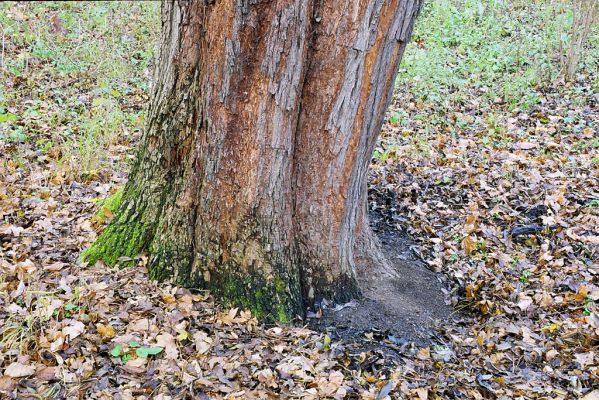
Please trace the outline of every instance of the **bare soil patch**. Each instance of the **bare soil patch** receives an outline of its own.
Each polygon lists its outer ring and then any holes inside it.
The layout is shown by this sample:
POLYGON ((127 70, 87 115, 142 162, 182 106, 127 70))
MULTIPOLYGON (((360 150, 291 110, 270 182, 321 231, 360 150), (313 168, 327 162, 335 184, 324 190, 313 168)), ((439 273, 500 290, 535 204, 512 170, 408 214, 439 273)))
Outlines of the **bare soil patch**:
POLYGON ((420 345, 440 344, 443 340, 439 335, 437 329, 440 325, 458 321, 459 317, 448 303, 446 296, 448 285, 444 275, 429 270, 419 257, 416 248, 416 243, 405 233, 394 229, 385 223, 382 217, 374 213, 371 216, 372 225, 380 240, 384 254, 397 276, 392 278, 384 274, 372 274, 360 277, 360 283, 363 290, 363 298, 343 305, 325 305, 321 318, 310 319, 312 328, 325 331, 334 339, 345 340, 357 348, 377 348, 401 351, 413 343, 420 345))

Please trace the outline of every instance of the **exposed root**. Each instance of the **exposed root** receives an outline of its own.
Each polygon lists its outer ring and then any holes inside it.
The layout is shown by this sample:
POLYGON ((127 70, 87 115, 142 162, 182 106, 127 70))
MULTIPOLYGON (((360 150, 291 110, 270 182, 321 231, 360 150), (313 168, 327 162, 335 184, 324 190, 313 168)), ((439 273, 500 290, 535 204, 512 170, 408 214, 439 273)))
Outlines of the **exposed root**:
POLYGON ((354 258, 358 277, 365 281, 373 279, 379 279, 383 277, 392 278, 398 278, 399 274, 384 254, 380 241, 368 224, 357 237, 354 248, 354 258))

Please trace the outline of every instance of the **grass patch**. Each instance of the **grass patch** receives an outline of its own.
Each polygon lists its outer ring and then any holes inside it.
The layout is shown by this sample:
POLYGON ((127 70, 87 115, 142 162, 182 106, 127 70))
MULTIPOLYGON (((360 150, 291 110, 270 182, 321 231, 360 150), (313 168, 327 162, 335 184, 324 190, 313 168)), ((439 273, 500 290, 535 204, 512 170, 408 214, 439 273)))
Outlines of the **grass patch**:
MULTIPOLYGON (((526 3, 516 1, 441 0, 426 2, 420 18, 417 22, 412 42, 405 52, 397 82, 404 85, 422 101, 438 104, 459 104, 472 100, 474 91, 484 106, 500 99, 511 108, 527 109, 541 101, 535 88, 541 85, 550 84, 558 77, 560 40, 566 39, 572 22, 570 7, 566 2, 542 1, 526 3)), ((594 73, 599 61, 599 30, 596 25, 579 66, 579 72, 583 74, 594 73)))
POLYGON ((87 181, 113 173, 117 164, 108 154, 119 153, 119 147, 136 140, 143 124, 143 111, 146 102, 150 68, 159 27, 159 4, 154 2, 81 2, 38 2, 25 3, 7 2, 0 4, 0 23, 4 44, 0 72, 0 141, 11 146, 13 158, 18 158, 18 154, 32 150, 59 166, 57 173, 63 174, 70 180, 87 181))

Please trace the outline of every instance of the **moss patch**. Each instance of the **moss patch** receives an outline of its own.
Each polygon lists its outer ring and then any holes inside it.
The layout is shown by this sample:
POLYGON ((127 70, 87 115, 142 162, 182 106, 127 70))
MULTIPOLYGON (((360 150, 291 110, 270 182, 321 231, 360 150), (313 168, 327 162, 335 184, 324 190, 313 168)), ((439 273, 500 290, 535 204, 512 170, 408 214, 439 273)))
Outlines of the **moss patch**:
POLYGON ((122 201, 123 193, 123 188, 113 194, 98 202, 98 210, 92 219, 92 221, 95 224, 100 225, 112 219, 114 214, 116 213, 122 201))
MULTIPOLYGON (((303 305, 300 298, 301 292, 298 280, 277 275, 273 278, 264 278, 257 269, 243 272, 230 265, 221 264, 216 271, 211 269, 211 279, 207 283, 201 275, 186 278, 182 275, 178 275, 177 283, 189 287, 208 289, 218 300, 228 306, 249 310, 258 320, 268 323, 289 323, 298 315, 303 314, 303 305)), ((161 279, 171 277, 171 273, 164 270, 166 264, 161 261, 159 265, 150 263, 149 270, 151 277, 161 279)))
POLYGON ((96 241, 88 248, 82 252, 81 257, 83 261, 93 264, 99 260, 103 261, 107 264, 113 266, 119 264, 124 266, 131 262, 130 259, 140 254, 148 240, 149 228, 139 223, 117 223, 120 221, 113 221, 104 231, 96 241))
POLYGON ((120 189, 112 195, 103 200, 99 204, 99 210, 95 216, 96 223, 102 223, 107 219, 111 219, 115 213, 117 215, 92 245, 81 253, 81 259, 86 262, 93 264, 100 260, 109 265, 114 266, 118 264, 124 266, 131 263, 133 258, 141 253, 148 241, 151 231, 150 227, 138 221, 129 221, 127 213, 117 213, 123 202, 123 196, 124 190, 120 189))
POLYGON ((297 315, 301 313, 301 302, 295 300, 299 291, 299 286, 295 295, 288 290, 287 286, 282 279, 278 277, 271 281, 266 281, 261 277, 253 274, 243 277, 237 276, 228 278, 225 285, 221 289, 214 286, 211 290, 217 297, 229 305, 241 307, 250 310, 255 317, 262 321, 269 322, 273 322, 288 323, 297 315))

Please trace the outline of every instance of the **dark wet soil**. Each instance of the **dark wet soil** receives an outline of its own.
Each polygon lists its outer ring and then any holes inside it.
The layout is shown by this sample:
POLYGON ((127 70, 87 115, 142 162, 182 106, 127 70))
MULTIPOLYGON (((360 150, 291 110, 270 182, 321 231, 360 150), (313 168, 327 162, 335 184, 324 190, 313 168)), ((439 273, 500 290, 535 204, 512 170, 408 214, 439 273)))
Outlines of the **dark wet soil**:
POLYGON ((370 348, 370 350, 384 348, 401 352, 413 344, 422 345, 443 344, 437 328, 442 324, 447 324, 459 319, 453 308, 447 304, 444 289, 448 288, 443 275, 430 271, 418 256, 417 245, 407 234, 398 231, 387 225, 379 215, 371 214, 371 224, 381 242, 384 254, 397 276, 393 277, 382 274, 359 278, 364 298, 342 305, 329 304, 324 307, 320 318, 310 318, 310 324, 312 328, 327 332, 333 340, 341 340, 358 349, 370 348))

